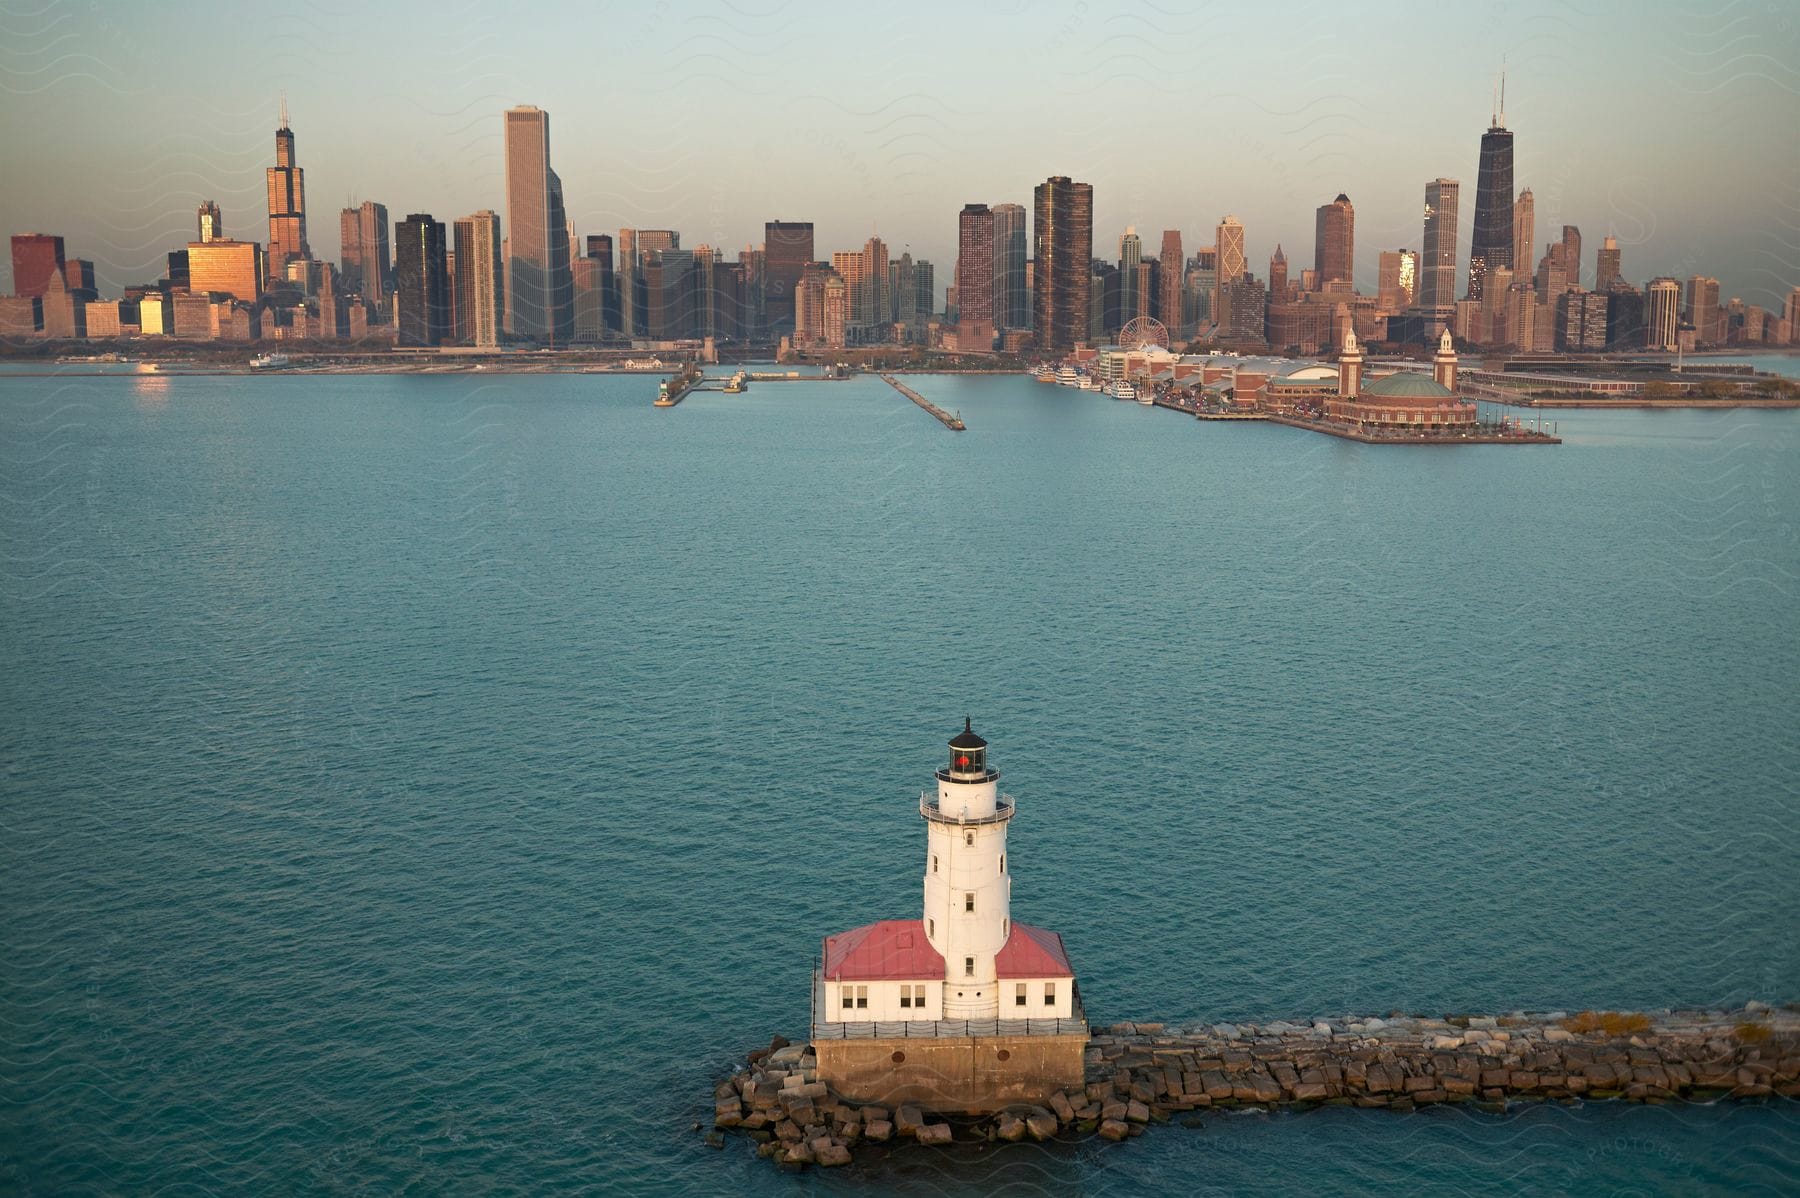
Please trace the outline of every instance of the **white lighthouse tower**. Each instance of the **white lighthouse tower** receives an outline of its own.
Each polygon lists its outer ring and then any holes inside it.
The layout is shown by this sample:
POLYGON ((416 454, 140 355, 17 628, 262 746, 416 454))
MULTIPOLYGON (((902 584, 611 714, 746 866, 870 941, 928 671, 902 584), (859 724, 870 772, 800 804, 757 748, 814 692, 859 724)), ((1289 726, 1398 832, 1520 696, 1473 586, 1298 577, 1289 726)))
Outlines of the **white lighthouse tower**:
POLYGON ((964 730, 949 741, 950 761, 936 771, 936 792, 921 794, 920 812, 927 822, 928 838, 924 888, 924 914, 927 938, 944 959, 943 1019, 985 1019, 998 1017, 1000 1000, 995 960, 1011 935, 1010 880, 1006 865, 1008 824, 1015 810, 1011 799, 998 793, 999 771, 987 764, 987 742, 973 731, 967 718, 964 730))

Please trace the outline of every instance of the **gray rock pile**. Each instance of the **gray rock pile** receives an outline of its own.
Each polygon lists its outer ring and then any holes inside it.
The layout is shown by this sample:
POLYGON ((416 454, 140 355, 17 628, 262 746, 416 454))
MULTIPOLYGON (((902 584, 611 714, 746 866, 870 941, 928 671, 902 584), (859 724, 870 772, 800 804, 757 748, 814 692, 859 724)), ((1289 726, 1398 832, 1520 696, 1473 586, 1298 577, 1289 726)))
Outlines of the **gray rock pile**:
POLYGON ((840 1100, 818 1079, 811 1047, 777 1041, 715 1090, 715 1127, 753 1138, 760 1154, 790 1168, 848 1165, 857 1146, 913 1139, 921 1144, 1038 1140, 1090 1134, 1117 1142, 1181 1113, 1220 1108, 1344 1105, 1405 1111, 1435 1103, 1475 1103, 1499 1108, 1510 1102, 1612 1100, 1658 1103, 1686 1100, 1800 1098, 1800 1011, 1754 1003, 1739 1011, 1426 1017, 1400 1016, 1170 1028, 1154 1023, 1119 1024, 1093 1035, 1087 1048, 1085 1088, 1052 1094, 1043 1105, 1014 1107, 977 1120, 946 1121, 911 1105, 889 1108, 840 1100))

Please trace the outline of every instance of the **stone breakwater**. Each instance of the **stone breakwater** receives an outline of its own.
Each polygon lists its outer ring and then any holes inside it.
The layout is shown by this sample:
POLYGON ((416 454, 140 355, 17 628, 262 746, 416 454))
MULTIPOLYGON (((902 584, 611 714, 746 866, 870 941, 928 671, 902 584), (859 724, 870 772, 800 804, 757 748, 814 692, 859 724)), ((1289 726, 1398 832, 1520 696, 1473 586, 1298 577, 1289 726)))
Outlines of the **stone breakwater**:
POLYGON ((726 1130, 757 1140, 759 1154, 789 1167, 846 1165, 861 1147, 910 1138, 924 1144, 1090 1136, 1120 1141, 1177 1116, 1192 1125, 1205 1110, 1339 1105, 1405 1111, 1436 1103, 1468 1103, 1498 1110, 1510 1103, 1618 1100, 1643 1103, 1800 1098, 1800 1010, 1752 1004, 1737 1011, 1368 1018, 1169 1027, 1155 1023, 1118 1023, 1093 1035, 1086 1050, 1086 1087, 1052 1094, 1042 1103, 954 1121, 907 1105, 892 1109, 839 1101, 818 1078, 811 1047, 778 1040, 715 1089, 715 1128, 707 1142, 722 1147, 726 1130))

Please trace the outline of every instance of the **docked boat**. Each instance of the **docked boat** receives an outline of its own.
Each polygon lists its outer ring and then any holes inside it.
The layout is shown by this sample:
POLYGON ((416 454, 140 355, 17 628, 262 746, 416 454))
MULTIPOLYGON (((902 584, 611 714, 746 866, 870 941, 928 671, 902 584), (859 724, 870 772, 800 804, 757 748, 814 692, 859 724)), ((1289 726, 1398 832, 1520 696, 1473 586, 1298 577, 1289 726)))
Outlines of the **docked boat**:
POLYGON ((1116 399, 1129 401, 1138 399, 1137 391, 1133 384, 1126 380, 1121 379, 1114 382, 1106 388, 1106 394, 1116 399))
POLYGON ((1139 390, 1136 396, 1136 400, 1140 405, 1149 406, 1153 406, 1155 401, 1155 395, 1151 388, 1147 387, 1139 390))
POLYGON ((1093 391, 1097 392, 1103 390, 1103 385, 1100 381, 1089 376, 1083 376, 1079 383, 1080 388, 1085 391, 1093 391))
POLYGON ((289 359, 287 355, 279 353, 265 353, 254 356, 249 362, 250 369, 263 370, 286 368, 289 364, 289 359))
POLYGON ((1057 381, 1055 369, 1047 364, 1043 364, 1031 372, 1033 378, 1040 383, 1053 383, 1057 381))
POLYGON ((1074 366, 1064 365, 1056 372, 1056 381, 1059 385, 1068 386, 1079 386, 1084 377, 1074 366))
POLYGON ((723 389, 724 394, 738 394, 744 392, 747 388, 747 372, 740 370, 732 376, 723 389))

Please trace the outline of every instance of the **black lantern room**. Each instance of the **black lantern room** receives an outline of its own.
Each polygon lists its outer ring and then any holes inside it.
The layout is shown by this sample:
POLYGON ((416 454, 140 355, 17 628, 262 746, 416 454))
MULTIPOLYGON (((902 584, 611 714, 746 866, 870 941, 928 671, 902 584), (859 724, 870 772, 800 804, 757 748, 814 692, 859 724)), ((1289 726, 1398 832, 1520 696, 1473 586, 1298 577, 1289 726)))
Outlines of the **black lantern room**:
POLYGON ((986 758, 987 741, 972 731, 970 720, 966 716, 964 730, 950 740, 949 745, 951 751, 949 773, 954 780, 963 781, 985 780, 989 775, 986 758))

